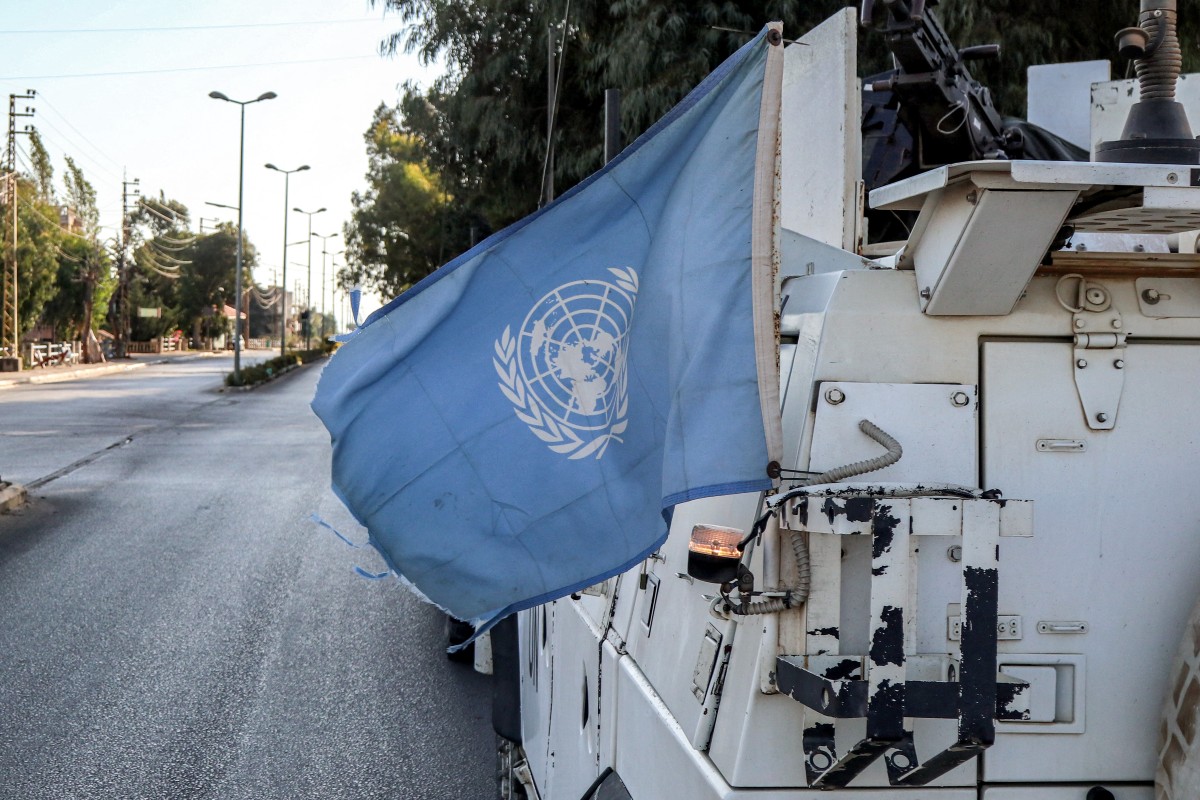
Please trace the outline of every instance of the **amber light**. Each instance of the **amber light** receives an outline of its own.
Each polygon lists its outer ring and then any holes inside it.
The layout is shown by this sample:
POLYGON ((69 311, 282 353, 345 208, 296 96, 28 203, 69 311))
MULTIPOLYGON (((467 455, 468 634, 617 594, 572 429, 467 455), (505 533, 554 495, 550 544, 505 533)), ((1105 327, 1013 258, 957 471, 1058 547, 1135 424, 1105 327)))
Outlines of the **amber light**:
POLYGON ((741 552, 737 547, 744 536, 744 532, 738 529, 711 525, 695 525, 692 531, 689 543, 689 551, 694 553, 721 558, 741 559, 741 552))

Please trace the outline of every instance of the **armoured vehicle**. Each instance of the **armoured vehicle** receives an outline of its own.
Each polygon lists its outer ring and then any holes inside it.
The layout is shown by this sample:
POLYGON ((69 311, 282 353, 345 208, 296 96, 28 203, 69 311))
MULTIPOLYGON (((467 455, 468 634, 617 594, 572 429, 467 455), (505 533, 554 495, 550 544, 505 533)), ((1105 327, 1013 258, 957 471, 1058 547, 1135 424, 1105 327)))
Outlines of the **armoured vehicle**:
POLYGON ((1200 150, 1175 95, 1180 60, 1174 0, 1142 0, 1139 24, 1119 34, 1122 55, 1136 62, 1138 81, 1110 81, 1088 64, 1040 74, 1043 86, 1076 84, 1044 104, 1046 128, 1003 120, 965 64, 989 50, 956 51, 922 0, 877 0, 833 17, 786 49, 779 233, 780 370, 786 459, 776 466, 776 492, 696 501, 677 508, 666 545, 631 572, 506 620, 476 647, 476 663, 497 676, 495 724, 503 738, 503 797, 796 800, 830 790, 849 800, 1135 800, 1200 798, 1200 591, 1200 396, 1193 387, 1200 370, 1200 150), (858 83, 855 44, 859 24, 882 29, 895 55, 897 70, 858 83))

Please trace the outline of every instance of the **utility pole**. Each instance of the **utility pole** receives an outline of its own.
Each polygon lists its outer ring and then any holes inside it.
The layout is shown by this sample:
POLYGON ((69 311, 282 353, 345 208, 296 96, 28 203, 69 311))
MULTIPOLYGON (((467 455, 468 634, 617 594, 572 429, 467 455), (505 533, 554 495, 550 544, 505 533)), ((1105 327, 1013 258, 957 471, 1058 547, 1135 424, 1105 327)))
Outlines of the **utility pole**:
POLYGON ((5 263, 4 278, 0 291, 3 295, 2 312, 0 316, 0 355, 7 352, 8 356, 17 359, 18 369, 20 364, 20 339, 18 293, 17 234, 18 229, 16 163, 16 135, 29 133, 32 126, 26 125, 22 131, 17 131, 16 122, 18 118, 35 116, 33 109, 26 106, 23 112, 17 112, 16 103, 17 99, 33 99, 37 95, 33 89, 23 94, 10 94, 7 148, 4 168, 7 173, 7 202, 11 220, 11 248, 5 263))
POLYGON ((129 304, 129 292, 130 270, 127 265, 127 245, 131 235, 132 213, 136 210, 140 191, 137 187, 140 181, 136 178, 131 181, 122 179, 122 218, 118 236, 118 281, 115 326, 116 330, 115 353, 116 358, 128 358, 128 345, 131 335, 131 324, 129 304), (134 204, 131 209, 130 202, 134 204))

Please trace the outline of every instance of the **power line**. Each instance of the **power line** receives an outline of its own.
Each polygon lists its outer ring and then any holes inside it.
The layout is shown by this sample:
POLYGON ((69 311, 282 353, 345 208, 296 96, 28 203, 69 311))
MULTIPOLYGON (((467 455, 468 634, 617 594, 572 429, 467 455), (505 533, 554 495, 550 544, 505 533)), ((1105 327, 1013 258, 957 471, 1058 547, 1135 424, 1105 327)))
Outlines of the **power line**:
POLYGON ((80 34, 182 31, 243 29, 295 26, 308 26, 338 24, 375 23, 381 21, 373 18, 358 18, 354 19, 314 20, 212 25, 91 28, 43 29, 0 29, 0 35, 80 34))
POLYGON ((114 167, 123 168, 121 164, 109 156, 95 144, 89 140, 85 134, 73 125, 67 117, 51 102, 46 100, 44 94, 39 96, 39 101, 43 103, 66 125, 79 136, 98 154, 110 162, 114 167))
POLYGON ((34 126, 45 143, 60 151, 62 156, 70 156, 76 160, 83 160, 100 172, 107 174, 112 179, 119 179, 119 175, 100 162, 77 142, 72 141, 71 138, 43 117, 38 124, 34 126), (47 130, 52 131, 54 135, 46 135, 47 130))
POLYGON ((378 59, 379 55, 373 55, 333 57, 327 58, 252 63, 176 68, 65 74, 32 76, 0 76, 0 81, 37 81, 63 79, 123 76, 220 70, 319 63, 337 62, 355 60, 378 59))

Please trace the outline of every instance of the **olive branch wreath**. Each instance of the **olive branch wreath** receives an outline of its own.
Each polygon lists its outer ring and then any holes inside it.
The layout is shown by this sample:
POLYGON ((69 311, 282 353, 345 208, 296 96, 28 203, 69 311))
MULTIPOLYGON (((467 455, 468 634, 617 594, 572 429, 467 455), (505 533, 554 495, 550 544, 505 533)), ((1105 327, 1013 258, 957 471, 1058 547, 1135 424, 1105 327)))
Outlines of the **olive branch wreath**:
MULTIPOLYGON (((626 370, 621 370, 617 387, 618 399, 616 421, 606 433, 586 442, 569 427, 557 420, 528 389, 526 384, 519 374, 517 362, 517 339, 511 335, 511 326, 506 326, 500 338, 494 344, 495 356, 493 363, 500 380, 498 388, 513 405, 516 416, 542 441, 553 451, 565 455, 574 460, 594 455, 596 459, 601 458, 612 440, 623 441, 620 436, 628 427, 628 382, 626 370)), ((637 273, 631 268, 623 269, 609 268, 617 279, 617 286, 635 302, 639 284, 637 273)))

